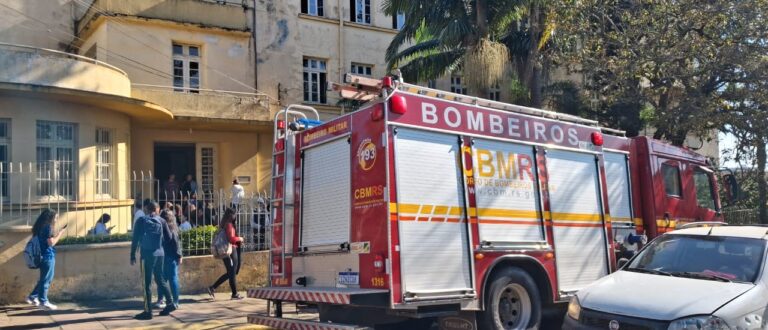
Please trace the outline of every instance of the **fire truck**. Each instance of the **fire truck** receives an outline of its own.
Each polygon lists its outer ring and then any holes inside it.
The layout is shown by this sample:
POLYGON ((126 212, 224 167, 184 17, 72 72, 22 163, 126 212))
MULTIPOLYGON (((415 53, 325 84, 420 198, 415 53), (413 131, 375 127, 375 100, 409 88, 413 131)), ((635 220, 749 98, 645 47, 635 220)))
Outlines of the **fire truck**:
POLYGON ((281 329, 357 329, 390 325, 396 329, 414 329, 437 318, 444 329, 527 329, 539 327, 543 307, 568 300, 575 291, 616 269, 617 257, 634 251, 646 240, 688 222, 722 220, 716 178, 704 156, 645 137, 628 138, 589 119, 415 86, 389 76, 381 80, 347 75, 353 85, 341 87, 342 96, 357 95, 369 101, 358 110, 321 124, 316 109, 301 105, 289 106, 275 115, 269 286, 249 290, 249 297, 269 300, 268 313, 248 315, 249 322, 281 329), (311 321, 283 317, 283 303, 317 304, 320 319, 311 321))

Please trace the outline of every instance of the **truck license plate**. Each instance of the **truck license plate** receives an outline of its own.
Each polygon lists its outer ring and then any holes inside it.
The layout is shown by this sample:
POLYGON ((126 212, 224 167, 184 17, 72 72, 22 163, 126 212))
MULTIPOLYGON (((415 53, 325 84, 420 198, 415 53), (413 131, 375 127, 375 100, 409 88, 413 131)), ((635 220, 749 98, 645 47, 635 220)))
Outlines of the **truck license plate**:
POLYGON ((358 285, 359 283, 359 273, 357 272, 339 272, 338 275, 338 283, 342 285, 358 285))

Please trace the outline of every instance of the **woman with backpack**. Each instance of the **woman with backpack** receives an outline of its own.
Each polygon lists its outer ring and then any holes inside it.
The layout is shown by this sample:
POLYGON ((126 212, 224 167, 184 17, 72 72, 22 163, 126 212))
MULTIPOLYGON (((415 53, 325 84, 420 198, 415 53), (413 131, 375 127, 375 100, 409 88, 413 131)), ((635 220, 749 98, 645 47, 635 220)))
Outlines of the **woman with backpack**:
POLYGON ((50 209, 44 209, 38 217, 32 229, 33 239, 39 240, 40 252, 40 261, 39 265, 40 275, 39 279, 35 287, 26 300, 28 304, 39 306, 47 310, 56 310, 57 306, 53 304, 49 301, 47 296, 50 285, 54 276, 55 260, 55 246, 63 235, 66 225, 55 232, 55 228, 58 217, 57 213, 50 209))
POLYGON ((239 272, 241 263, 240 257, 242 249, 243 238, 238 236, 236 232, 236 223, 237 219, 235 210, 232 208, 227 208, 224 213, 219 225, 219 230, 226 232, 227 241, 234 246, 230 255, 222 259, 227 272, 221 276, 212 286, 208 287, 208 292, 212 299, 215 299, 215 290, 224 282, 228 280, 231 290, 231 299, 235 300, 244 299, 238 294, 236 282, 236 276, 239 272))
POLYGON ((165 256, 164 257, 164 280, 167 280, 169 284, 173 302, 167 302, 173 304, 177 309, 179 306, 179 288, 178 269, 182 262, 182 246, 180 240, 180 232, 176 222, 176 218, 173 211, 169 210, 165 210, 161 212, 160 216, 167 222, 170 233, 170 239, 163 244, 165 256))

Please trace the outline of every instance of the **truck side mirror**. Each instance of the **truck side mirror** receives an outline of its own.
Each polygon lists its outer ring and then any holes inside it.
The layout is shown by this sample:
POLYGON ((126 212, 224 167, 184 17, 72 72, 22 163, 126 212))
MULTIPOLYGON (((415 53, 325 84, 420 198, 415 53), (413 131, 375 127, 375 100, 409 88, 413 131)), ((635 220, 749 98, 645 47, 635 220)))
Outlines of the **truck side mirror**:
POLYGON ((617 262, 617 269, 620 269, 624 267, 629 261, 629 259, 625 258, 620 258, 617 262))

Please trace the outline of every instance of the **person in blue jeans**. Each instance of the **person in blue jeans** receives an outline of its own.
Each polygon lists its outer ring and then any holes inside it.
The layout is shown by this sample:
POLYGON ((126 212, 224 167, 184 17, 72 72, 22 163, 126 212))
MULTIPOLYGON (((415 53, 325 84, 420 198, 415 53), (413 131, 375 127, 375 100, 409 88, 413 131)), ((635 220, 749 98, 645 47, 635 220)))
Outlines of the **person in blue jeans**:
POLYGON ((39 238, 41 251, 40 276, 36 286, 27 298, 27 303, 32 305, 39 306, 47 310, 56 310, 57 306, 51 303, 48 299, 48 291, 54 276, 55 262, 55 246, 62 236, 66 226, 60 229, 54 233, 58 216, 56 212, 50 209, 44 209, 38 217, 32 229, 33 236, 39 238))
MULTIPOLYGON (((164 255, 165 255, 163 246, 169 240, 171 235, 166 222, 159 215, 159 207, 158 202, 148 199, 143 203, 145 215, 136 222, 132 236, 132 241, 130 255, 130 265, 136 264, 136 251, 139 247, 141 254, 140 269, 142 274, 144 291, 144 304, 142 312, 133 317, 139 320, 149 320, 153 318, 151 306, 151 300, 152 296, 151 287, 153 274, 158 287, 158 294, 166 299, 164 301, 172 301, 169 287, 163 278, 164 255)), ((169 304, 158 314, 161 316, 167 316, 176 309, 173 304, 169 304)))
POLYGON ((163 246, 165 255, 164 260, 164 279, 168 281, 170 288, 172 299, 172 303, 176 309, 179 307, 179 290, 178 269, 182 262, 182 246, 180 242, 180 232, 176 222, 176 218, 173 211, 169 210, 165 210, 161 212, 160 216, 167 222, 170 233, 170 239, 164 242, 163 246))

